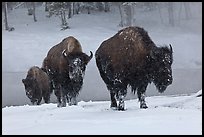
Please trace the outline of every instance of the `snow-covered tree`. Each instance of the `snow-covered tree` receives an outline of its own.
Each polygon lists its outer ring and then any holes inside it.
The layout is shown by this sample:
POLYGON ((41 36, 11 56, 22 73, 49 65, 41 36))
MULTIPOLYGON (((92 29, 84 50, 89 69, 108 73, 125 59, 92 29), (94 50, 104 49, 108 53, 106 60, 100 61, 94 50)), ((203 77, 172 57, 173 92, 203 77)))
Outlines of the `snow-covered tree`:
POLYGON ((110 10, 110 3, 108 2, 104 2, 104 6, 105 6, 104 10, 105 12, 109 12, 110 10))
POLYGON ((169 24, 172 26, 174 26, 175 22, 174 21, 174 16, 173 7, 173 3, 172 2, 168 2, 168 8, 169 20, 169 24))
POLYGON ((121 21, 119 25, 123 27, 124 26, 131 26, 133 25, 134 15, 134 7, 136 4, 136 2, 120 2, 118 6, 119 6, 120 15, 121 17, 121 21))
POLYGON ((35 2, 32 2, 33 10, 33 16, 34 22, 37 22, 35 11, 35 2))
POLYGON ((4 18, 5 24, 5 30, 8 30, 9 28, 8 24, 8 20, 7 13, 8 15, 7 10, 7 2, 3 2, 4 16, 6 17, 4 18))
POLYGON ((8 9, 7 5, 8 7, 8 2, 2 2, 2 7, 4 11, 4 16, 5 26, 5 30, 12 31, 14 30, 14 27, 9 27, 8 22, 8 9))
POLYGON ((86 10, 87 8, 87 13, 90 14, 91 13, 91 9, 94 9, 94 2, 84 2, 83 5, 86 10))
POLYGON ((55 14, 53 15, 58 15, 60 17, 61 21, 61 27, 62 29, 66 29, 69 28, 66 17, 66 13, 69 11, 70 7, 70 2, 51 2, 49 5, 49 11, 51 14, 51 15, 55 14))

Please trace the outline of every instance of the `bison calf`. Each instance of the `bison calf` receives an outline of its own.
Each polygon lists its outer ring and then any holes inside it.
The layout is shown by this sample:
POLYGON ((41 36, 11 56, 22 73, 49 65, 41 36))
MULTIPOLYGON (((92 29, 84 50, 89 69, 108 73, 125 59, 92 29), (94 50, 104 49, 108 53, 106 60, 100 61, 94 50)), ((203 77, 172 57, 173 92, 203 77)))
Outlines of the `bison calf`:
POLYGON ((97 50, 95 54, 96 62, 98 68, 101 76, 107 87, 110 92, 111 102, 111 107, 115 107, 119 110, 124 110, 124 99, 127 93, 127 86, 130 86, 133 92, 137 91, 137 93, 140 103, 140 108, 147 108, 145 101, 145 93, 148 83, 153 82, 156 86, 159 92, 163 92, 167 87, 168 85, 172 84, 172 71, 171 66, 173 61, 172 48, 170 44, 170 48, 166 46, 162 47, 157 47, 148 35, 148 34, 143 28, 137 27, 128 27, 121 30, 116 34, 112 37, 104 41, 97 50), (119 102, 117 106, 116 97, 119 102))
POLYGON ((32 66, 27 73, 27 75, 26 79, 22 79, 23 84, 24 84, 26 95, 30 100, 32 103, 33 104, 37 103, 35 104, 39 105, 43 97, 45 103, 49 103, 50 99, 50 94, 53 92, 50 89, 50 84, 48 75, 40 68, 36 66, 32 66))

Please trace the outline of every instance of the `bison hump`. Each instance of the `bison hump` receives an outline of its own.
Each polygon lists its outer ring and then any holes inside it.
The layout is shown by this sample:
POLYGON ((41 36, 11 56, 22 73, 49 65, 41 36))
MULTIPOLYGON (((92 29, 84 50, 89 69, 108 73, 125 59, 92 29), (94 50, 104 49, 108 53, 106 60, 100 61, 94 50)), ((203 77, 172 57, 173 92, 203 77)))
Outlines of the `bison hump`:
POLYGON ((68 53, 75 52, 82 52, 82 49, 81 45, 78 40, 73 37, 68 37, 68 38, 64 40, 62 44, 64 48, 63 49, 63 50, 66 49, 68 53))

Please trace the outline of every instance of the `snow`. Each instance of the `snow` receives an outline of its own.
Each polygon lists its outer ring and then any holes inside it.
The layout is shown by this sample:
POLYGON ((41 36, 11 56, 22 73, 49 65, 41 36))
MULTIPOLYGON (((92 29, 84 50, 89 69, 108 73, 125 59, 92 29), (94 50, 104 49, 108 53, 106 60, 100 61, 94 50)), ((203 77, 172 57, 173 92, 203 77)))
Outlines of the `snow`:
MULTIPOLYGON (((110 109, 110 96, 104 83, 101 78, 97 69, 94 56, 91 60, 86 69, 83 87, 77 99, 79 102, 77 106, 68 106, 64 108, 58 108, 56 102, 56 97, 52 93, 50 105, 43 102, 38 106, 32 106, 29 99, 25 95, 24 87, 21 80, 26 77, 27 70, 32 66, 41 66, 42 62, 50 48, 63 40, 66 36, 73 36, 77 38, 82 46, 82 50, 89 55, 91 50, 94 53, 102 42, 115 34, 122 28, 118 26, 120 19, 118 8, 112 8, 110 13, 101 12, 88 14, 86 13, 81 13, 68 20, 69 29, 60 31, 60 21, 58 17, 47 18, 43 8, 41 7, 36 7, 36 14, 37 22, 33 22, 33 17, 27 15, 25 9, 16 9, 8 14, 9 25, 16 30, 9 32, 5 30, 2 22, 2 134, 48 134, 52 135, 57 134, 145 134, 202 134, 202 97, 196 97, 197 94, 202 94, 202 63, 202 3, 193 3, 191 6, 194 14, 193 18, 189 20, 181 19, 173 28, 165 24, 165 18, 169 14, 166 12, 162 12, 163 20, 164 24, 161 23, 159 16, 158 11, 148 12, 142 12, 136 9, 135 18, 135 23, 139 26, 147 30, 152 40, 159 46, 171 44, 173 48, 173 62, 172 66, 173 72, 173 82, 163 94, 159 94, 156 90, 155 86, 151 84, 147 87, 146 98, 148 109, 140 109, 137 97, 131 93, 129 88, 125 103, 126 111, 117 111, 110 109)), ((165 11, 165 9, 160 10, 165 11)))
MULTIPOLYGON (((20 135, 18 134, 26 135, 94 135, 124 135, 122 134, 131 135, 198 135, 202 135, 202 97, 195 97, 199 93, 188 96, 157 96, 147 97, 146 100, 149 108, 145 109, 140 109, 138 100, 134 99, 125 101, 126 109, 125 111, 117 111, 110 108, 110 101, 90 101, 88 102, 80 101, 77 106, 70 106, 62 108, 58 108, 55 103, 43 104, 39 106, 33 106, 29 105, 4 107, 2 110, 2 135, 20 135)), ((200 94, 202 94, 202 90, 199 90, 200 94)))

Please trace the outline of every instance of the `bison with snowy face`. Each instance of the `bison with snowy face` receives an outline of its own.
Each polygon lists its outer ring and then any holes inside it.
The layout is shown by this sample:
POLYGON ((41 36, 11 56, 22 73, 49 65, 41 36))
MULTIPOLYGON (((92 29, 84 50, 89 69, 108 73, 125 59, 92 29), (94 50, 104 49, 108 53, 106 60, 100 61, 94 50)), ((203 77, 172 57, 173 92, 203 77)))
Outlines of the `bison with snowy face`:
POLYGON ((52 87, 54 90, 57 97, 58 103, 57 107, 65 107, 66 105, 66 99, 69 105, 77 105, 76 97, 81 89, 83 84, 83 80, 85 73, 86 66, 93 56, 93 54, 90 50, 91 55, 89 56, 86 54, 82 52, 82 48, 81 45, 78 40, 71 36, 69 36, 53 47, 49 50, 46 58, 44 59, 42 67, 48 74, 52 82, 52 87))
POLYGON ((173 79, 171 66, 173 61, 172 49, 171 45, 169 46, 157 47, 148 35, 148 34, 143 28, 137 27, 128 27, 121 30, 116 34, 112 37, 102 42, 102 43, 95 53, 96 63, 99 70, 101 76, 107 87, 110 92, 111 102, 111 107, 116 108, 119 110, 124 110, 124 99, 127 93, 127 86, 130 86, 133 92, 137 91, 138 98, 140 102, 140 108, 147 108, 145 101, 145 93, 148 83, 154 83, 159 92, 164 92, 168 85, 172 84, 173 79), (116 98, 119 102, 118 106, 116 98))
POLYGON ((49 103, 50 101, 50 96, 52 92, 50 88, 50 83, 48 75, 40 68, 36 66, 34 66, 30 68, 27 73, 26 79, 22 79, 22 81, 24 85, 26 93, 26 96, 29 98, 33 105, 35 104, 39 105, 43 97, 45 103, 49 103))

